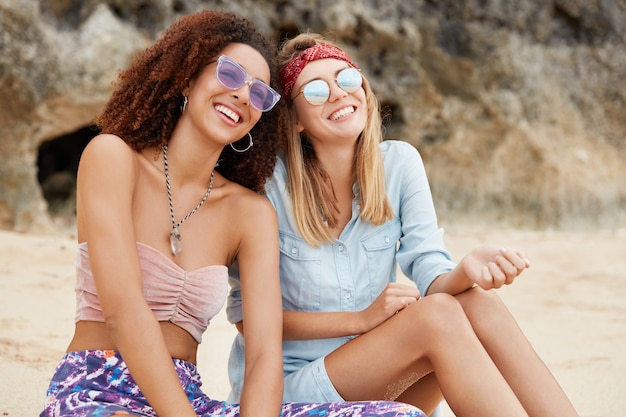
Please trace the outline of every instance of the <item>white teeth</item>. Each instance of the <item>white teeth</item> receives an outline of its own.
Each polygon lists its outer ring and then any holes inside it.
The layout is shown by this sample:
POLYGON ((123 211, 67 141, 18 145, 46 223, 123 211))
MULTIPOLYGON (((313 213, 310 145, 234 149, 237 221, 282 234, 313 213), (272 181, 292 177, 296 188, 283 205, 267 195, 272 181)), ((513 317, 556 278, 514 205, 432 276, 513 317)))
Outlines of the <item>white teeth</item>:
POLYGON ((237 121, 238 123, 240 118, 238 114, 226 107, 222 105, 216 105, 215 108, 218 111, 222 113, 233 120, 233 121, 237 123, 237 121))
POLYGON ((354 108, 351 106, 342 109, 332 114, 330 118, 333 121, 337 120, 346 116, 350 114, 354 113, 354 108))

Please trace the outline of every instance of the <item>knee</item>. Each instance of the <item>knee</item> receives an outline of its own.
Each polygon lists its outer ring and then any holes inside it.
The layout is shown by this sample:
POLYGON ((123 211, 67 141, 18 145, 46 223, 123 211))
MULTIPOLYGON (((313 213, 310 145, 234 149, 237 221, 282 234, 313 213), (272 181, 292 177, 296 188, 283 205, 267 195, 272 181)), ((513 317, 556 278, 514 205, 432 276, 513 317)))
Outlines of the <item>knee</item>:
POLYGON ((452 295, 445 293, 436 293, 423 298, 411 306, 417 307, 412 309, 412 320, 421 324, 423 328, 431 332, 441 332, 450 331, 454 333, 461 327, 468 325, 468 321, 464 311, 458 300, 452 295))
POLYGON ((453 296, 449 294, 445 293, 435 293, 422 298, 418 301, 425 307, 431 310, 436 310, 442 312, 447 312, 453 315, 461 306, 457 299, 453 296))
POLYGON ((496 290, 485 290, 477 286, 474 286, 468 290, 463 293, 459 294, 460 299, 464 297, 471 301, 475 303, 484 304, 501 304, 502 302, 498 295, 496 290))
POLYGON ((445 293, 436 293, 422 298, 409 306, 398 316, 401 320, 403 340, 406 344, 417 348, 415 352, 421 354, 428 352, 437 352, 446 346, 457 345, 459 341, 474 337, 475 335, 469 320, 458 300, 452 295, 445 293))
POLYGON ((456 296, 457 299, 468 315, 493 315, 508 312, 507 308, 495 290, 484 290, 478 287, 474 287, 456 296))
POLYGON ((514 319, 510 312, 495 290, 486 291, 480 288, 476 287, 456 296, 459 302, 464 310, 466 315, 475 329, 496 329, 500 326, 509 326, 514 319))

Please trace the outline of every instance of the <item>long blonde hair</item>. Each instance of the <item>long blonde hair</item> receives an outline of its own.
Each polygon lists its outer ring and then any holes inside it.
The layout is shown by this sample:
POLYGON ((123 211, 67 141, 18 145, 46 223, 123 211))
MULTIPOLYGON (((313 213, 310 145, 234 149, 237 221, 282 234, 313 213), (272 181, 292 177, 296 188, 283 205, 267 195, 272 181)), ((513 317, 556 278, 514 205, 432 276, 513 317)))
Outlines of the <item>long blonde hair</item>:
MULTIPOLYGON (((294 218, 300 232, 306 241, 313 246, 318 246, 323 243, 334 241, 331 231, 337 224, 337 201, 332 184, 327 173, 323 168, 306 136, 297 132, 295 108, 290 98, 285 97, 289 104, 290 124, 286 146, 287 186, 292 201, 294 218)), ((362 220, 378 225, 382 224, 394 216, 386 194, 383 161, 379 146, 383 139, 382 126, 379 104, 367 80, 363 76, 363 88, 365 92, 368 116, 365 127, 357 141, 353 167, 358 186, 362 220)), ((338 46, 315 33, 305 33, 287 41, 282 45, 278 58, 279 67, 281 71, 304 50, 318 43, 327 43, 338 46)))

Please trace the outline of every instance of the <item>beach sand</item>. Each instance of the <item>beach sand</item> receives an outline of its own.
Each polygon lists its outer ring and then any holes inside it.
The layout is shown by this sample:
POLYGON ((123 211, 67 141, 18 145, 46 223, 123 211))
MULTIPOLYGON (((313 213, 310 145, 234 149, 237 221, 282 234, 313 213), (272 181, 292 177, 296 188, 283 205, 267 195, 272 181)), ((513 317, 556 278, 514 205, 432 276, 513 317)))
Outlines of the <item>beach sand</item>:
MULTIPOLYGON (((446 226, 446 243, 457 260, 474 247, 484 243, 495 243, 525 250, 532 266, 510 286, 498 290, 531 342, 553 372, 582 417, 611 417, 624 415, 626 406, 626 316, 626 230, 602 232, 596 234, 513 230, 475 231, 467 228, 446 226)), ((75 240, 69 235, 37 235, 0 231, 0 416, 29 417, 38 415, 43 405, 47 384, 72 335, 74 310, 74 274, 75 240)), ((199 366, 204 382, 204 389, 213 399, 225 399, 228 393, 226 365, 229 348, 235 331, 227 322, 223 310, 212 322, 200 347, 199 366)), ((445 417, 454 416, 447 407, 444 412, 445 417)), ((511 355, 515 355, 515 347, 511 346, 511 355)))

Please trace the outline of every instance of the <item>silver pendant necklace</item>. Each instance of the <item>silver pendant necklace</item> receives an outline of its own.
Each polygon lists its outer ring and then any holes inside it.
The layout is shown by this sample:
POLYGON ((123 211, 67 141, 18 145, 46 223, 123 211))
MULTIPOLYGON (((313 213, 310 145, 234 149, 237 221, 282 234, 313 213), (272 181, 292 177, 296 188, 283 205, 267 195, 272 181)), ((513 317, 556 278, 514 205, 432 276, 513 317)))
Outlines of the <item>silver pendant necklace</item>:
POLYGON ((163 145, 164 165, 166 183, 169 202, 170 213, 171 215, 172 229, 170 233, 170 245, 173 256, 177 256, 182 251, 183 247, 182 238, 178 228, 201 207, 210 195, 213 186, 214 172, 211 173, 209 187, 198 205, 185 216, 182 220, 177 223, 175 222, 171 189, 167 157, 167 145, 163 145))

